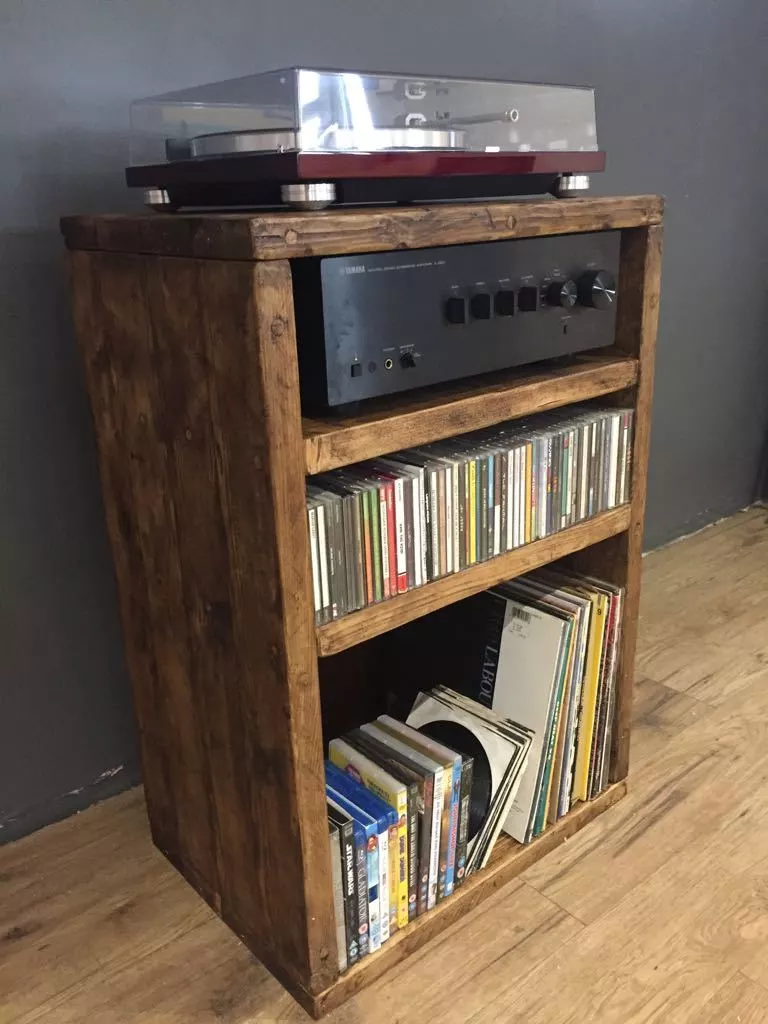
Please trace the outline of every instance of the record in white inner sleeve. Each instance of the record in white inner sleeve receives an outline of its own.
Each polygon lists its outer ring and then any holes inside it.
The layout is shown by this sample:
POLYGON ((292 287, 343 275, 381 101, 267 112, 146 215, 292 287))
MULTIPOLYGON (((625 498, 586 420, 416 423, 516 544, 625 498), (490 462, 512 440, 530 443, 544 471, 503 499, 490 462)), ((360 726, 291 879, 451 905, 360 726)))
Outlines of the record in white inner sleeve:
MULTIPOLYGON (((482 867, 486 862, 520 784, 532 739, 530 732, 502 719, 489 709, 443 687, 438 687, 433 693, 419 694, 406 723, 427 733, 427 726, 451 724, 457 731, 457 748, 461 753, 460 731, 470 734, 472 741, 463 752, 476 754, 478 744, 485 756, 478 761, 481 766, 485 760, 490 772, 491 793, 486 816, 482 826, 468 844, 468 871, 482 867)), ((479 780, 483 780, 481 768, 479 780)))

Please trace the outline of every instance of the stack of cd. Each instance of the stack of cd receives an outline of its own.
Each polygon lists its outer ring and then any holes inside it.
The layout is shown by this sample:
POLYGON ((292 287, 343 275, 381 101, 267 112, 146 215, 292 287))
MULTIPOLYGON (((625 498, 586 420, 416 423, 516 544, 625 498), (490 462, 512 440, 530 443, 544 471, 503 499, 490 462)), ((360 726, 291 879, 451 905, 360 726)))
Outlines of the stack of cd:
POLYGON ((629 500, 633 410, 589 405, 502 424, 485 431, 437 442, 308 479, 307 504, 316 623, 322 624, 358 609, 392 597, 554 533, 629 500))

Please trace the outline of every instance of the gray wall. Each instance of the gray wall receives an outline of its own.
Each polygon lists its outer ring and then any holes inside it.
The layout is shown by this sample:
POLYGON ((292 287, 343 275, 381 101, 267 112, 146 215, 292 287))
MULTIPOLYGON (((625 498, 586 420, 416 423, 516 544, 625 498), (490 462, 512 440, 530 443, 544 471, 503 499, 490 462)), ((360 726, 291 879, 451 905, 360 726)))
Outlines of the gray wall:
POLYGON ((128 102, 139 96, 302 61, 328 65, 594 84, 597 88, 600 140, 609 155, 609 170, 598 183, 601 192, 662 192, 668 199, 664 292, 658 365, 647 543, 651 547, 744 506, 753 499, 768 416, 765 265, 766 217, 756 210, 766 188, 765 73, 766 4, 752 0, 573 0, 566 4, 552 0, 392 0, 388 3, 228 0, 3 0, 0 15, 0 696, 0 837, 18 834, 138 778, 136 745, 88 411, 71 330, 65 268, 56 219, 63 213, 128 209, 134 201, 123 188, 128 102))

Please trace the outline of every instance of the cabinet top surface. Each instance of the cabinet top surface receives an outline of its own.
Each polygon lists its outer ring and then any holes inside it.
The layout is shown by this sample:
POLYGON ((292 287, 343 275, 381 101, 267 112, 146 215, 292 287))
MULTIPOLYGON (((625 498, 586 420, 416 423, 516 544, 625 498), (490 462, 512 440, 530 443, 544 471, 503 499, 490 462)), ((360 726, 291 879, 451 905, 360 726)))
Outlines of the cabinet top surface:
POLYGON ((160 214, 156 213, 75 216, 62 218, 62 230, 68 248, 166 256, 243 260, 267 260, 428 247, 554 234, 638 227, 662 222, 663 199, 655 195, 473 202, 418 206, 329 209, 321 212, 277 211, 160 214))

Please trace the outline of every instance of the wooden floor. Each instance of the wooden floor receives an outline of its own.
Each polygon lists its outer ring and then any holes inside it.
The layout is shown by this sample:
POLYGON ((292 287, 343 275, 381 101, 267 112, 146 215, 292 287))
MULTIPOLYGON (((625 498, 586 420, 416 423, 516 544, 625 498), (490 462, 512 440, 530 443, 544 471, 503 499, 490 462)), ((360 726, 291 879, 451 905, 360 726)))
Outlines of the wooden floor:
MULTIPOLYGON (((326 1019, 334 1024, 460 1024, 601 1022, 607 1024, 751 1024, 768 1021, 768 511, 751 510, 646 558, 630 796, 391 974, 326 1019)), ((139 790, 132 792, 0 850, 0 1024, 145 1024, 248 1024, 276 1021, 297 1024, 310 1020, 150 846, 139 790)))

